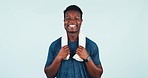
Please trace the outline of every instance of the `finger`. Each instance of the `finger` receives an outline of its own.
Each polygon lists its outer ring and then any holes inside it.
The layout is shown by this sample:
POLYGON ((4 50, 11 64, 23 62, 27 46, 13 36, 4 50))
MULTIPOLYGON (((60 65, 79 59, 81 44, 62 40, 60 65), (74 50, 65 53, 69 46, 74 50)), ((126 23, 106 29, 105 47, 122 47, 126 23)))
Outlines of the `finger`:
POLYGON ((77 50, 83 50, 83 48, 82 47, 78 47, 77 50))
POLYGON ((63 47, 63 48, 67 48, 69 46, 66 45, 64 46, 63 47))
POLYGON ((79 55, 80 54, 78 51, 75 53, 79 55))
POLYGON ((68 53, 70 53, 70 50, 65 51, 68 53))
POLYGON ((76 52, 81 52, 81 49, 77 49, 76 52))
POLYGON ((67 50, 70 48, 66 45, 62 47, 66 50, 67 50))
POLYGON ((80 47, 80 46, 76 48, 78 49, 83 49, 80 47))
POLYGON ((78 54, 80 56, 83 54, 80 52, 75 53, 78 54))
POLYGON ((68 47, 64 49, 67 51, 71 51, 70 50, 68 47))
POLYGON ((80 54, 81 52, 81 50, 76 50, 76 53, 80 54))
POLYGON ((80 44, 78 48, 85 48, 82 46, 80 44))
POLYGON ((70 54, 70 51, 67 53, 70 54))
POLYGON ((83 50, 85 48, 81 47, 76 48, 79 50, 83 50))
POLYGON ((67 45, 66 48, 65 49, 71 50, 70 49, 67 45))

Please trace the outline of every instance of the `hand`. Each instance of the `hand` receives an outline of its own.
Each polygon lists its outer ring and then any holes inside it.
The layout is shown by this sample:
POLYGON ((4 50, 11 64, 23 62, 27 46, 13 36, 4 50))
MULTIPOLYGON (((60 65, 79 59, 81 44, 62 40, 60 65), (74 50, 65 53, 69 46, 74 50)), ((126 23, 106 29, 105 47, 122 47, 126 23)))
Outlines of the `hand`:
POLYGON ((83 60, 87 58, 89 56, 87 51, 86 50, 83 46, 79 46, 76 51, 76 54, 78 54, 80 58, 84 59, 83 60))
POLYGON ((57 56, 58 57, 61 59, 62 59, 66 58, 69 53, 70 55, 70 50, 68 46, 66 45, 62 47, 59 52, 57 56))

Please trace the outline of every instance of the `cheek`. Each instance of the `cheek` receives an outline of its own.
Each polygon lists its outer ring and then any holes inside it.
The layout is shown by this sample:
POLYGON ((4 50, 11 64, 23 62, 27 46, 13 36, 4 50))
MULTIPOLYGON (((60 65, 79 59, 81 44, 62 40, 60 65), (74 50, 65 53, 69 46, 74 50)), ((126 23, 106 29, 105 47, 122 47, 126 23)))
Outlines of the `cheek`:
POLYGON ((69 22, 65 20, 64 23, 68 23, 69 22))
POLYGON ((68 24, 66 23, 68 22, 64 21, 64 25, 68 24))
POLYGON ((80 21, 77 22, 80 26, 82 22, 80 21))

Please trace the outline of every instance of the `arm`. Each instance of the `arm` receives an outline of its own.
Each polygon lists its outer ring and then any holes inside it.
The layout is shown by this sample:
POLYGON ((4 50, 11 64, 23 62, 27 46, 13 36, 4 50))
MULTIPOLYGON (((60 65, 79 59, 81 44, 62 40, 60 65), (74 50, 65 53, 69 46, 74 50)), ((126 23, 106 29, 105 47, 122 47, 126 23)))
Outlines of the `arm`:
MULTIPOLYGON (((101 76, 103 72, 102 66, 100 65, 96 66, 93 61, 94 60, 90 60, 87 62, 85 62, 88 72, 91 78, 101 78, 101 76)), ((89 56, 87 52, 84 47, 80 46, 79 46, 76 51, 76 52, 80 57, 81 58, 84 60, 85 59, 89 56)))
POLYGON ((50 78, 54 78, 61 64, 62 60, 62 59, 66 58, 66 57, 70 52, 70 51, 67 45, 63 47, 62 47, 58 54, 52 63, 52 64, 47 67, 45 67, 44 71, 47 77, 50 78))
POLYGON ((92 60, 87 61, 89 62, 85 62, 87 69, 91 78, 101 78, 101 76, 103 72, 102 66, 100 65, 96 66, 92 60))
POLYGON ((56 57, 51 65, 45 68, 44 71, 47 77, 50 78, 54 78, 60 66, 62 59, 58 57, 56 57))

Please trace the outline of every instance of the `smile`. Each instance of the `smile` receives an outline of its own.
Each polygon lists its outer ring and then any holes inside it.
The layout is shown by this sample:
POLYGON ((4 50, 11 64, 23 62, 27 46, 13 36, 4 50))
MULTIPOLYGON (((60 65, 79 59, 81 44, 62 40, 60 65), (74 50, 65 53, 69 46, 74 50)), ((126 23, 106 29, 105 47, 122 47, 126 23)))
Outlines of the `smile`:
POLYGON ((67 25, 70 27, 76 27, 76 25, 67 25))
POLYGON ((77 25, 71 24, 72 25, 68 25, 68 29, 77 29, 79 27, 77 25))

